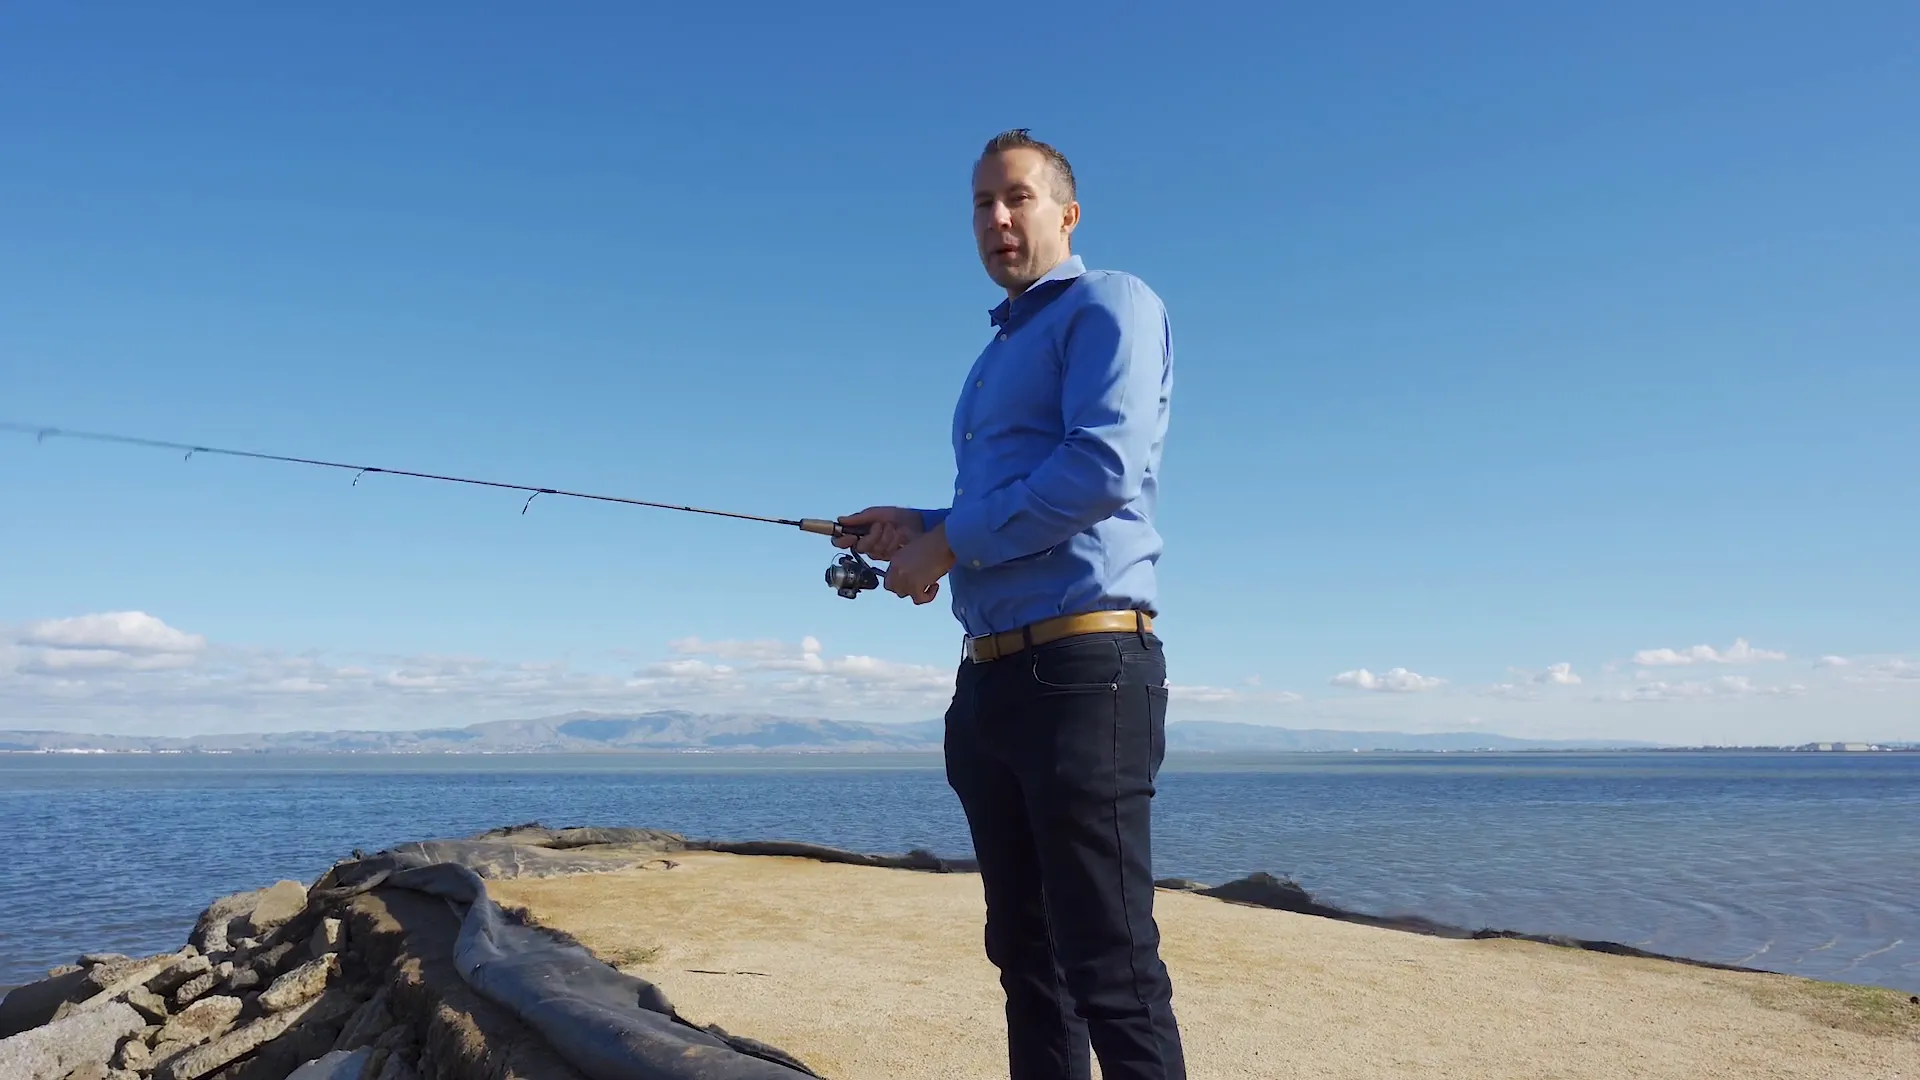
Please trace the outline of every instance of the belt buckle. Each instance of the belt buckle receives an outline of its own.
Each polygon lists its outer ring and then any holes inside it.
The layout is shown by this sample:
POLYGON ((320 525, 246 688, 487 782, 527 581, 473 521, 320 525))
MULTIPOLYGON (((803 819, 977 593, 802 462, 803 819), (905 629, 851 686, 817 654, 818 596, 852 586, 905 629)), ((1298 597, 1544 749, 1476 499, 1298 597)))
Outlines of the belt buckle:
POLYGON ((999 659, 1001 654, 997 644, 997 635, 992 633, 966 637, 963 646, 963 652, 967 659, 975 664, 999 659), (991 646, 990 656, 987 646, 991 646))

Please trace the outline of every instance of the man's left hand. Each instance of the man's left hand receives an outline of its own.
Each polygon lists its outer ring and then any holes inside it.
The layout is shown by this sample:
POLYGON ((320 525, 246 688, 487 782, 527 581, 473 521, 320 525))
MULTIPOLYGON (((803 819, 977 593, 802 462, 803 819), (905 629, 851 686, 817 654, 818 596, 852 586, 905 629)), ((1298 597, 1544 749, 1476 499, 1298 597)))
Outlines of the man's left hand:
POLYGON ((885 578, 885 587, 895 595, 910 598, 917 604, 928 603, 938 595, 938 582, 954 565, 956 557, 948 545, 944 522, 932 530, 918 536, 897 551, 890 561, 885 578))

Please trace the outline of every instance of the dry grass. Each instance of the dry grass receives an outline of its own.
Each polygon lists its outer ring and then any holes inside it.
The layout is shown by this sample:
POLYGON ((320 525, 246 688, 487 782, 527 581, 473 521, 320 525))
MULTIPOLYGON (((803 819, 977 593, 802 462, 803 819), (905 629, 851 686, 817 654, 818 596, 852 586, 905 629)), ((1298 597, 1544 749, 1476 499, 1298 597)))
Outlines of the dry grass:
MULTIPOLYGON (((1446 940, 1225 903, 1186 893, 1161 892, 1157 905, 1193 1077, 1353 1080, 1411 1077, 1486 1080, 1801 1078, 1808 1080, 1920 1080, 1920 1045, 1898 995, 1512 941, 1446 940)), ((662 988, 683 1014, 781 1046, 836 1080, 964 1080, 1006 1076, 1002 1005, 995 974, 981 953, 982 908, 977 877, 873 869, 792 859, 698 853, 669 868, 488 883, 495 896, 662 988)))

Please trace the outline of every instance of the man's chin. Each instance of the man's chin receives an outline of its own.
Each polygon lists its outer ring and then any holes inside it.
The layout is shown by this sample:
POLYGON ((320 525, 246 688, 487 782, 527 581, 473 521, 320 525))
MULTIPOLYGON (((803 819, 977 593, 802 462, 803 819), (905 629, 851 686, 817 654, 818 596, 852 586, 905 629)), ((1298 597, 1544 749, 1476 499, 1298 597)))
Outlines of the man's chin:
POLYGON ((985 268, 991 280, 1004 289, 1023 291, 1036 278, 1027 272, 1028 268, 1023 265, 1012 265, 995 258, 987 260, 985 268))

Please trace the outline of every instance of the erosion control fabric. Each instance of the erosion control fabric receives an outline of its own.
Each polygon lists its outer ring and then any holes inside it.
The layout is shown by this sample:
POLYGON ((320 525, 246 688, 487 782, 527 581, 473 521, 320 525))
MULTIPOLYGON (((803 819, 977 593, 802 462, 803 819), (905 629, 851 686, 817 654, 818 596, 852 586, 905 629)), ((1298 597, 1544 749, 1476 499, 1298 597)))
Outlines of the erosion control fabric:
POLYGON ((429 845, 412 845, 335 866, 316 886, 315 895, 338 901, 379 887, 407 889, 445 899, 463 912, 453 960, 459 975, 479 993, 516 1015, 574 1067, 593 1080, 791 1080, 819 1075, 776 1049, 712 1026, 700 1027, 680 1017, 657 986, 614 969, 584 949, 544 931, 511 923, 490 897, 476 866, 498 876, 510 876, 514 868, 499 865, 527 852, 518 845, 481 841, 434 841, 429 845))

